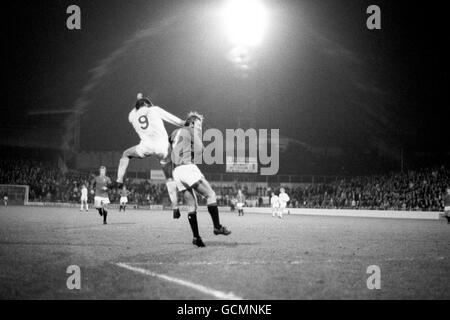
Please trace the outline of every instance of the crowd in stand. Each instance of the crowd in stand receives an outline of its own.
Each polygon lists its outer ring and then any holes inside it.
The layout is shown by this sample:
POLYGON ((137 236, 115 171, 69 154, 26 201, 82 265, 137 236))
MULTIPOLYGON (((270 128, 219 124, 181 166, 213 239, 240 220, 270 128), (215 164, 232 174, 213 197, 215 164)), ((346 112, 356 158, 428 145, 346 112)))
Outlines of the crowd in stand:
MULTIPOLYGON (((441 211, 444 205, 443 200, 446 188, 450 187, 450 169, 445 167, 431 169, 429 168, 416 171, 411 171, 403 173, 394 173, 383 175, 376 175, 343 179, 331 183, 317 184, 307 184, 293 188, 283 186, 291 199, 289 206, 295 208, 375 209, 382 210, 402 210, 441 211)), ((234 187, 227 186, 214 188, 218 194, 219 202, 230 205, 233 201, 238 189, 241 189, 248 199, 251 199, 256 206, 262 206, 264 197, 268 200, 272 192, 277 194, 280 186, 264 187, 258 187, 253 194, 249 193, 245 185, 235 183, 234 187)))
MULTIPOLYGON (((291 188, 285 187, 286 191, 291 197, 289 207, 326 208, 340 208, 398 210, 413 210, 432 211, 443 210, 443 196, 446 188, 450 186, 450 169, 443 167, 439 168, 371 176, 350 178, 325 184, 312 184, 291 188)), ((91 183, 94 173, 83 173, 71 171, 63 173, 56 166, 49 163, 32 160, 12 160, 2 159, 0 163, 0 184, 18 184, 30 186, 29 200, 43 202, 79 202, 82 184, 88 186, 90 196, 93 198, 93 191, 91 183)), ((128 202, 141 205, 161 204, 163 197, 168 195, 164 184, 156 184, 146 181, 134 183, 126 183, 130 193, 128 202)), ((235 186, 212 185, 218 196, 218 205, 232 205, 238 189, 241 189, 248 199, 253 199, 256 206, 263 206, 263 198, 270 197, 272 192, 277 192, 277 187, 258 188, 256 192, 250 193, 246 184, 240 184, 236 182, 235 186)), ((114 203, 120 200, 119 190, 113 188, 110 193, 110 200, 114 203)))
MULTIPOLYGON (((89 195, 92 199, 94 195, 93 186, 91 182, 96 174, 92 173, 82 173, 74 171, 68 171, 64 173, 55 165, 48 162, 42 162, 34 160, 10 160, 4 159, 0 161, 0 184, 8 184, 29 185, 29 201, 44 202, 79 202, 81 194, 81 189, 82 185, 86 185, 89 191, 89 195)), ((127 185, 130 192, 129 199, 130 203, 134 203, 142 205, 161 203, 165 188, 164 184, 153 184, 146 181, 127 185)), ((112 202, 119 202, 120 195, 118 190, 113 187, 109 195, 112 202)))
POLYGON ((450 170, 444 167, 436 169, 425 169, 418 171, 410 171, 406 173, 394 173, 386 175, 379 175, 353 178, 326 184, 315 184, 286 191, 291 195, 291 206, 298 207, 323 208, 351 208, 393 210, 407 210, 438 211, 443 209, 443 198, 446 188, 450 186, 450 170))

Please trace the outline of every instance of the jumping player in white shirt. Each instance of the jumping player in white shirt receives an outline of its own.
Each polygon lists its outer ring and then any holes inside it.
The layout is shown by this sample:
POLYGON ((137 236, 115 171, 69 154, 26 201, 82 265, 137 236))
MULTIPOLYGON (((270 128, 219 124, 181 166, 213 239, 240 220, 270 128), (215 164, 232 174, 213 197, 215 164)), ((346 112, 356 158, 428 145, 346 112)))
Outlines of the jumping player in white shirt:
POLYGON ((270 201, 272 208, 272 217, 279 216, 280 208, 280 202, 279 198, 276 194, 272 192, 270 201))
POLYGON ((161 108, 154 105, 149 98, 144 97, 140 92, 137 96, 137 101, 134 107, 129 114, 129 120, 141 140, 139 144, 124 151, 119 163, 117 182, 121 188, 124 176, 130 159, 135 158, 143 158, 151 156, 155 156, 159 159, 166 178, 166 184, 167 188, 174 212, 174 216, 179 214, 176 185, 172 177, 172 165, 170 160, 169 143, 169 138, 163 121, 167 122, 178 127, 184 126, 185 121, 167 112, 161 108))
POLYGON ((285 189, 284 188, 280 188, 279 200, 280 202, 280 212, 279 217, 282 218, 284 213, 286 213, 287 209, 286 211, 287 204, 290 200, 290 197, 285 193, 285 189))
POLYGON ((81 206, 80 211, 84 211, 83 210, 84 207, 86 212, 88 211, 88 190, 85 184, 83 184, 81 188, 81 198, 80 196, 81 206))

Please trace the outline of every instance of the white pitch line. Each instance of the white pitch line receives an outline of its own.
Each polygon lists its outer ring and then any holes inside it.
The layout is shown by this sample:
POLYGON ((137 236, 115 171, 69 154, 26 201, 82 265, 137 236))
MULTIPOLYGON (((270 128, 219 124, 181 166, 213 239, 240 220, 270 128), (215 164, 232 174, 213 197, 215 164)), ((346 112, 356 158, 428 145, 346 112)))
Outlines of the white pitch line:
MULTIPOLYGON (((226 266, 246 266, 269 265, 297 265, 310 263, 310 260, 305 259, 299 260, 279 261, 275 260, 271 261, 258 260, 252 261, 196 261, 191 262, 187 261, 179 262, 138 262, 130 263, 127 265, 134 266, 147 266, 166 265, 189 266, 211 266, 215 265, 226 266)), ((377 260, 383 262, 398 261, 419 261, 424 260, 428 261, 432 260, 441 261, 446 259, 445 257, 441 256, 433 259, 420 259, 412 257, 396 258, 385 258, 379 259, 377 260)), ((350 259, 323 259, 319 262, 324 263, 345 263, 350 261, 363 263, 366 260, 359 258, 352 258, 350 259)))
POLYGON ((215 265, 223 265, 227 266, 242 265, 247 265, 251 266, 256 265, 267 265, 290 264, 295 265, 300 264, 307 261, 264 261, 256 260, 254 261, 208 261, 186 262, 143 262, 129 263, 129 265, 137 266, 150 265, 172 265, 189 266, 208 265, 206 266, 215 265))
POLYGON ((132 266, 128 264, 118 262, 120 263, 114 263, 118 266, 126 269, 132 271, 143 274, 149 276, 158 278, 181 285, 198 291, 222 300, 243 300, 243 298, 235 295, 231 292, 227 293, 207 287, 202 285, 196 284, 192 282, 177 278, 162 274, 159 274, 146 269, 141 268, 132 266))

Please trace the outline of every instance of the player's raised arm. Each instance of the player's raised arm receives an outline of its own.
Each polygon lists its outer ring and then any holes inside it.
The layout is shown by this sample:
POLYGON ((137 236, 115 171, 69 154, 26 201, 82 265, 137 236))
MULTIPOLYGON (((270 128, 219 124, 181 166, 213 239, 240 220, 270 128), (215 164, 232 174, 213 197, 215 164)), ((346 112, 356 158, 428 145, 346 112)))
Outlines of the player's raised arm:
POLYGON ((174 125, 180 127, 184 126, 185 122, 186 121, 182 120, 174 115, 157 106, 151 107, 158 112, 162 120, 174 125))

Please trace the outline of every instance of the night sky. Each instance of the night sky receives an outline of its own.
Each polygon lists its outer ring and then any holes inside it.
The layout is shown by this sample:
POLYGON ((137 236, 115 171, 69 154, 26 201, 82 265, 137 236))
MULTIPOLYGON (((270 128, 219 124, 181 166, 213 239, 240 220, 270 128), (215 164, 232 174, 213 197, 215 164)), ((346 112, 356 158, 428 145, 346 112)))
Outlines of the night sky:
POLYGON ((238 72, 225 57, 231 46, 221 35, 214 20, 207 14, 222 1, 163 1, 133 0, 83 1, 48 0, 44 1, 15 1, 3 6, 2 29, 6 45, 2 50, 3 75, 2 106, 2 126, 22 125, 27 122, 26 114, 29 110, 79 108, 83 110, 81 148, 88 150, 119 150, 137 143, 137 137, 126 120, 138 91, 150 95, 156 104, 181 117, 191 110, 197 110, 206 116, 206 126, 223 129, 237 127, 236 116, 242 108, 247 108, 250 97, 254 97, 256 127, 261 128, 279 128, 282 135, 315 146, 365 149, 380 148, 387 152, 400 146, 416 150, 448 150, 448 105, 445 98, 444 81, 448 81, 448 55, 445 49, 444 8, 424 3, 416 7, 409 1, 353 0, 265 1, 271 13, 270 30, 256 53, 258 64, 250 78, 242 79, 236 76, 238 72), (82 12, 82 31, 69 31, 66 27, 66 7, 71 4, 80 5, 82 12), (372 4, 380 5, 382 13, 382 30, 371 31, 366 28, 366 8, 372 4))

